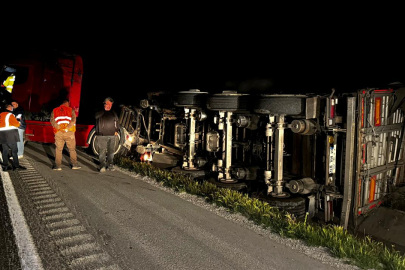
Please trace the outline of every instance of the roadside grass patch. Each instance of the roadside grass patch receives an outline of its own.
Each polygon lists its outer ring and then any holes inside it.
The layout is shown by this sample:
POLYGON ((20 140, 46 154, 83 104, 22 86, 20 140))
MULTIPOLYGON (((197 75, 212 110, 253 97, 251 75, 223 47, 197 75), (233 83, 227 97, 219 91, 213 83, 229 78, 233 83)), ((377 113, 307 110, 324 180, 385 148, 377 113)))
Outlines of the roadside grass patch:
POLYGON ((284 237, 302 240, 309 245, 326 247, 336 257, 348 260, 349 263, 363 269, 391 269, 396 270, 405 269, 405 257, 393 248, 389 249, 379 242, 377 242, 368 237, 360 240, 356 238, 341 227, 342 226, 330 225, 321 226, 309 224, 306 217, 304 221, 299 221, 292 215, 287 212, 283 211, 271 206, 267 203, 234 190, 219 187, 207 181, 199 182, 184 174, 178 173, 156 168, 149 164, 137 162, 125 157, 115 157, 116 161, 115 164, 123 168, 141 175, 150 177, 161 183, 165 186, 173 189, 178 192, 185 192, 202 197, 208 202, 224 207, 230 211, 240 213, 257 224, 272 231, 284 237))

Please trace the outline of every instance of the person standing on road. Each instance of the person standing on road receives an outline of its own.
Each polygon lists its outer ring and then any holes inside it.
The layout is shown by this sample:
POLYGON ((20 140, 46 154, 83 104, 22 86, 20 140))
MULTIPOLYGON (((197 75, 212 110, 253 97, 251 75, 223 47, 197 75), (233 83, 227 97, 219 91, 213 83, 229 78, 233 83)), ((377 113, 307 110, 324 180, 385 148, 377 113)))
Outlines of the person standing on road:
POLYGON ((9 154, 9 150, 11 149, 13 160, 13 170, 26 170, 26 167, 24 167, 19 164, 17 144, 20 140, 17 128, 21 125, 20 124, 12 112, 13 108, 11 104, 6 104, 5 107, 6 110, 0 114, 0 141, 2 148, 2 168, 4 172, 10 169, 8 164, 9 154))
POLYGON ((62 160, 62 154, 65 142, 69 150, 70 160, 72 165, 71 169, 78 169, 82 168, 78 165, 76 147, 75 133, 76 129, 76 115, 74 110, 69 106, 69 100, 64 100, 62 104, 58 107, 53 110, 51 114, 50 121, 52 125, 55 136, 55 144, 56 148, 55 153, 55 165, 53 169, 58 171, 62 170, 61 166, 62 160))
POLYGON ((99 171, 102 173, 106 171, 106 167, 109 170, 114 171, 113 163, 115 148, 115 136, 117 136, 120 129, 118 115, 111 109, 114 102, 111 97, 107 97, 104 101, 104 110, 97 112, 95 116, 96 122, 95 128, 96 128, 97 141, 97 145, 99 153, 99 171))
POLYGON ((13 108, 13 113, 18 121, 20 122, 20 126, 18 127, 18 131, 20 140, 17 144, 18 150, 18 158, 21 159, 23 158, 24 148, 24 135, 26 127, 24 112, 23 108, 19 106, 19 105, 16 101, 12 101, 11 104, 13 108))

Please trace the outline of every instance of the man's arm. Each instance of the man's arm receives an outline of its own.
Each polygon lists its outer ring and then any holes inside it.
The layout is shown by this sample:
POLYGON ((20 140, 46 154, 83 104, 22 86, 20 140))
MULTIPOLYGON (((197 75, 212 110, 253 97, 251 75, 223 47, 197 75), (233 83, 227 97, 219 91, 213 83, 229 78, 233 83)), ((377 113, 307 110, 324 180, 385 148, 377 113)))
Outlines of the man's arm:
POLYGON ((72 109, 72 115, 71 119, 72 118, 70 122, 67 126, 66 129, 69 129, 73 127, 76 123, 76 115, 74 109, 72 109))
POLYGON ((18 128, 20 126, 20 122, 17 120, 13 114, 11 114, 9 120, 10 125, 18 128))
POLYGON ((118 135, 118 133, 120 129, 119 119, 116 113, 114 112, 115 117, 114 122, 115 120, 115 128, 116 130, 115 135, 118 135))

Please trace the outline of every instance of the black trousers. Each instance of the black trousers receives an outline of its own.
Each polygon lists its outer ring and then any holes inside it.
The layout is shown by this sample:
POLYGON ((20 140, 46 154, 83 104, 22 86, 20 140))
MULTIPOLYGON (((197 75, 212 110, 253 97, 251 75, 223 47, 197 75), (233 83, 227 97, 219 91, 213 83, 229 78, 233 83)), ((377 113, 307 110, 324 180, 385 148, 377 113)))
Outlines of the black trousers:
POLYGON ((9 151, 11 148, 11 152, 13 159, 13 167, 19 167, 18 152, 18 150, 17 143, 4 143, 6 144, 1 144, 2 146, 2 157, 3 161, 2 166, 7 167, 8 167, 9 151))

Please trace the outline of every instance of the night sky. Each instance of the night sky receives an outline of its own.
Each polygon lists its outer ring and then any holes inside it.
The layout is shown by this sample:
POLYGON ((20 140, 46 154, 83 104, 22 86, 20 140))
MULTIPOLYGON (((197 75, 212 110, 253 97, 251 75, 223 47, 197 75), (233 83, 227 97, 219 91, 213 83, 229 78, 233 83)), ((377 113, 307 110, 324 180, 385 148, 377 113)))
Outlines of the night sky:
POLYGON ((343 43, 330 46, 326 44, 291 44, 273 45, 269 42, 265 44, 241 44, 229 42, 228 43, 172 44, 168 46, 139 47, 102 51, 91 48, 77 49, 77 53, 84 57, 83 95, 95 92, 114 96, 118 102, 128 103, 131 97, 138 97, 149 91, 167 91, 174 92, 197 88, 209 92, 220 92, 224 90, 235 90, 246 93, 287 93, 330 92, 333 87, 338 91, 350 91, 365 87, 381 87, 396 81, 405 82, 405 69, 399 57, 387 44, 370 46, 371 45, 343 43))
MULTIPOLYGON (((84 67, 81 106, 80 111, 91 114, 96 108, 101 108, 103 99, 108 96, 113 97, 117 104, 131 105, 132 101, 145 97, 145 93, 151 91, 164 91, 177 92, 195 88, 212 93, 230 90, 253 94, 258 93, 330 93, 332 88, 344 93, 367 87, 383 87, 392 82, 405 82, 404 49, 398 39, 396 32, 374 27, 366 28, 349 26, 351 32, 338 28, 320 28, 315 32, 296 23, 294 31, 284 29, 275 34, 274 29, 262 27, 260 29, 245 27, 236 28, 218 27, 212 32, 207 30, 203 33, 192 28, 174 32, 169 28, 156 32, 150 30, 139 33, 135 31, 131 37, 122 35, 110 36, 103 32, 91 33, 83 30, 75 35, 75 42, 51 42, 40 48, 46 50, 56 49, 83 56, 84 67)), ((3 50, 0 54, 0 61, 6 56, 23 54, 38 47, 26 45, 3 50)))

